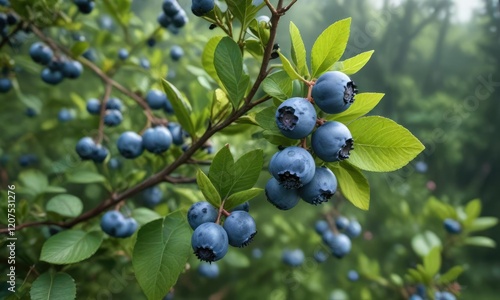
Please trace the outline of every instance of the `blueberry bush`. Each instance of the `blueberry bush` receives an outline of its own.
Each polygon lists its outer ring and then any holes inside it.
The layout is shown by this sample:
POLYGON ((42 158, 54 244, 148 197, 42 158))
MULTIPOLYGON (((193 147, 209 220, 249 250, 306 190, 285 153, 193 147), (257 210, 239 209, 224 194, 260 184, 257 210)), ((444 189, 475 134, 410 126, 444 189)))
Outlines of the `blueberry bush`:
MULTIPOLYGON (((8 237, 17 237, 14 273, 0 283, 5 299, 232 299, 302 299, 309 297, 342 300, 350 296, 354 299, 458 299, 462 293, 458 278, 467 267, 453 258, 462 246, 496 247, 493 239, 474 233, 496 226, 497 218, 481 216, 482 202, 477 199, 456 207, 431 195, 418 213, 412 214, 405 201, 388 226, 397 231, 418 223, 404 242, 388 236, 395 258, 385 262, 362 251, 377 241, 362 223, 369 208, 377 205, 366 174, 393 172, 409 165, 426 148, 409 130, 389 118, 370 113, 385 96, 379 91, 369 92, 356 77, 370 61, 373 50, 346 57, 352 18, 342 18, 325 27, 308 48, 300 29, 293 21, 283 22, 285 14, 293 13, 298 1, 212 0, 133 2, 129 0, 12 0, 0 2, 0 68, 0 116, 6 129, 0 141, 2 202, 0 206, 2 224, 10 224, 15 215, 15 228, 0 226, 2 246, 9 243, 8 237), (4 200, 15 193, 15 207, 4 200), (334 283, 328 269, 337 269, 334 283), (288 34, 280 37, 277 30, 285 28, 288 34), (284 52, 280 44, 291 44, 284 52)), ((427 164, 414 165, 417 172, 426 173, 427 164)))

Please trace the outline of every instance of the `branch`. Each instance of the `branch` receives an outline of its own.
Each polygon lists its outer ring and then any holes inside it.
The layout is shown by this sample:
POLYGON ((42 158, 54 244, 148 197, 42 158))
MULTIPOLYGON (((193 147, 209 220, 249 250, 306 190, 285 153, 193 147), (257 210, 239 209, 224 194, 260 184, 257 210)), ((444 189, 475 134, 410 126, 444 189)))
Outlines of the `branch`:
POLYGON ((104 134, 104 118, 106 110, 106 103, 108 100, 110 96, 112 88, 112 86, 109 82, 105 82, 105 91, 101 102, 100 115, 99 125, 98 132, 98 136, 96 142, 97 144, 101 144, 104 134))

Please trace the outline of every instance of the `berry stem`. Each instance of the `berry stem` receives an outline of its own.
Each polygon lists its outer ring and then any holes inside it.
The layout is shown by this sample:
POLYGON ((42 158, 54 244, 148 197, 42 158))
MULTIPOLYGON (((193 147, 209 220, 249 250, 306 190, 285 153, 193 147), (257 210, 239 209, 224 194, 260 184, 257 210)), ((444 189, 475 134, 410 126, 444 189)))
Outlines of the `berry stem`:
POLYGON ((310 102, 314 104, 314 101, 312 97, 312 90, 315 84, 315 82, 313 81, 307 81, 306 83, 308 87, 308 90, 307 97, 306 97, 309 101, 310 102))
POLYGON ((103 139, 104 133, 104 118, 106 110, 106 103, 108 100, 110 96, 112 90, 112 86, 109 82, 105 82, 105 89, 103 97, 101 101, 100 114, 99 126, 98 130, 98 134, 96 142, 96 144, 101 144, 103 139))
POLYGON ((218 214, 217 218, 215 223, 218 224, 220 224, 221 219, 221 215, 223 214, 227 216, 230 214, 224 209, 224 206, 226 199, 223 199, 219 207, 218 214), (226 212, 227 214, 227 215, 225 214, 226 212))

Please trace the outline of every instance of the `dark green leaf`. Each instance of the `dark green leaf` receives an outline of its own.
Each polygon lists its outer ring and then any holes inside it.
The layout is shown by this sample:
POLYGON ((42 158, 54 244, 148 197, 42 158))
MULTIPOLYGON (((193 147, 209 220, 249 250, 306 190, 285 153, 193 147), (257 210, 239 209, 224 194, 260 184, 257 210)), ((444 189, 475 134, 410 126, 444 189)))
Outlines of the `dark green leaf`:
POLYGON ((86 259, 92 256, 96 252, 100 245, 103 237, 102 232, 98 231, 85 232, 81 230, 65 230, 51 237, 44 243, 40 256, 40 260, 54 264, 72 264, 86 259))
POLYGON ((199 169, 198 169, 196 177, 198 186, 207 201, 215 207, 219 207, 221 203, 221 197, 216 189, 208 177, 199 169))
POLYGON ((84 41, 78 41, 80 42, 76 42, 71 48, 71 50, 70 50, 73 56, 74 57, 78 57, 84 53, 89 47, 89 43, 84 41))
POLYGON ((209 170, 208 177, 219 193, 219 195, 227 195, 231 189, 234 183, 234 159, 229 149, 228 144, 219 150, 215 156, 213 160, 209 170))
POLYGON ((62 216, 69 217, 76 217, 81 213, 83 209, 83 205, 81 201, 78 197, 72 195, 66 194, 61 194, 63 195, 58 195, 52 198, 47 202, 46 206, 46 210, 56 213, 62 216))
POLYGON ((148 299, 162 299, 176 282, 179 276, 184 270, 186 263, 191 252, 191 245, 190 241, 192 232, 185 218, 185 212, 176 211, 170 214, 163 219, 159 219, 142 226, 138 233, 136 242, 134 247, 132 261, 136 277, 138 282, 148 299))
POLYGON ((42 274, 34 281, 31 287, 30 292, 31 300, 71 300, 76 298, 76 286, 73 278, 69 275, 65 273, 54 273, 50 271, 42 274))
POLYGON ((256 14, 265 4, 261 4, 257 6, 252 6, 252 0, 226 0, 229 9, 236 18, 241 22, 242 26, 242 30, 246 30, 250 22, 254 19, 256 14))
POLYGON ((255 59, 260 60, 261 60, 264 53, 264 49, 261 42, 256 40, 246 40, 245 43, 245 48, 255 59))
POLYGON ((264 190, 260 188, 252 188, 250 189, 234 193, 230 196, 229 196, 225 202, 224 207, 227 211, 239 205, 256 197, 260 195, 264 190))
POLYGON ((179 122, 183 129, 187 131, 192 137, 196 136, 196 131, 190 116, 192 112, 191 110, 191 106, 189 103, 182 95, 173 84, 163 79, 162 80, 162 85, 167 97, 171 103, 176 116, 179 122))
POLYGON ((262 87, 265 92, 269 95, 273 97, 283 101, 291 97, 293 90, 293 85, 292 81, 286 72, 282 71, 279 71, 268 76, 262 83, 262 87))
POLYGON ((255 185, 257 181, 262 170, 263 164, 263 152, 261 149, 257 149, 244 154, 234 163, 233 171, 234 173, 234 182, 228 194, 228 195, 236 192, 243 191, 249 189, 255 185))

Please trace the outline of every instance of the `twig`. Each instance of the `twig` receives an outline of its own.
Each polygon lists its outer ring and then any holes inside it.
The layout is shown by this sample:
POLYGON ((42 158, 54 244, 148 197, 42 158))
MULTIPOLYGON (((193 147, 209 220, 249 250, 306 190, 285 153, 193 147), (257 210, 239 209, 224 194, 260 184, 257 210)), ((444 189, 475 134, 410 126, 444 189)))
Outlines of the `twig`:
POLYGON ((112 88, 112 86, 109 82, 105 82, 105 90, 101 103, 100 112, 100 116, 98 132, 98 136, 96 142, 97 144, 101 144, 103 139, 104 133, 104 118, 106 110, 106 103, 108 100, 110 96, 112 88))

